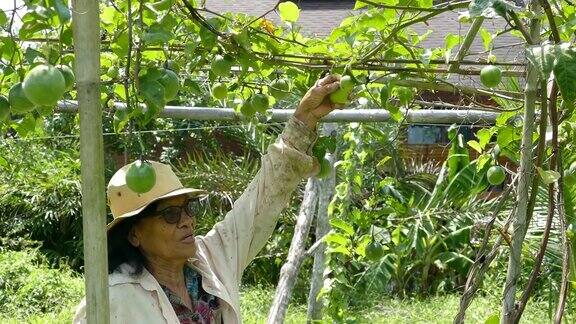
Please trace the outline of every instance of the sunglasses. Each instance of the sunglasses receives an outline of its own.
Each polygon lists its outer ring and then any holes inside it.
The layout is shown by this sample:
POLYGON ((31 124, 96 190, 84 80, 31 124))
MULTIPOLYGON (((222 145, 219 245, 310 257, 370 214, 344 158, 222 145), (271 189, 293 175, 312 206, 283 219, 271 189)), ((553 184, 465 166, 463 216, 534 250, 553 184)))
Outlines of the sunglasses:
POLYGON ((176 224, 180 222, 183 213, 181 212, 184 211, 189 217, 193 218, 197 216, 202 214, 205 210, 204 203, 204 199, 199 198, 189 199, 182 205, 180 206, 171 206, 154 212, 153 214, 163 218, 166 223, 171 224, 176 224))

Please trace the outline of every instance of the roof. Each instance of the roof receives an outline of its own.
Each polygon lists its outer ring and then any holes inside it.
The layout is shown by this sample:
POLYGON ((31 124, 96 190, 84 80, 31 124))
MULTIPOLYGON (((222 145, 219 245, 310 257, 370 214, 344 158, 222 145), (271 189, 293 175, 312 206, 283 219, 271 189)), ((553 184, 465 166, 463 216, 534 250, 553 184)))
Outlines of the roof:
MULTIPOLYGON (((300 18, 297 24, 302 27, 302 32, 309 35, 326 36, 347 17, 359 12, 352 10, 356 1, 342 0, 338 1, 316 0, 296 0, 301 10, 300 18)), ((444 38, 449 33, 464 36, 471 24, 459 22, 458 17, 463 10, 454 10, 442 14, 430 20, 427 26, 423 23, 412 26, 411 29, 421 34, 429 30, 434 31, 421 45, 428 48, 444 47, 444 38)), ((220 12, 231 12, 244 13, 255 16, 261 16, 276 5, 277 0, 261 0, 257 1, 235 0, 206 0, 206 7, 213 11, 220 12)), ((507 33, 495 39, 494 46, 499 47, 507 44, 511 47, 494 50, 495 55, 514 59, 519 52, 518 46, 511 46, 522 40, 507 33)), ((492 32, 506 28, 506 23, 502 18, 496 19, 486 19, 483 25, 486 29, 492 32)), ((478 36, 470 49, 471 53, 485 51, 481 40, 478 36)), ((272 12, 267 14, 266 18, 276 23, 281 24, 278 13, 272 12)))
MULTIPOLYGON (((326 0, 294 0, 299 6, 301 10, 300 17, 296 25, 302 26, 302 34, 325 36, 329 35, 334 28, 339 26, 342 20, 351 15, 356 14, 361 11, 354 11, 355 0, 330 1, 326 0)), ((426 48, 443 48, 445 43, 445 37, 450 33, 464 37, 471 24, 458 21, 460 15, 465 9, 446 12, 428 21, 428 24, 420 23, 409 28, 421 35, 428 30, 433 31, 419 46, 426 48)), ((231 12, 244 13, 255 16, 261 16, 276 5, 277 0, 248 1, 244 0, 206 0, 206 7, 212 11, 221 12, 231 12)), ((496 49, 492 52, 499 61, 514 62, 523 61, 523 50, 522 39, 507 33, 496 37, 493 44, 496 49)), ((477 60, 480 56, 488 57, 480 36, 478 34, 469 50, 468 60, 477 60)), ((506 29, 507 25, 505 20, 499 17, 494 19, 486 19, 482 26, 492 33, 506 29)), ((450 79, 461 84, 473 84, 477 77, 463 76, 455 76, 456 80, 450 79)), ((267 13, 266 18, 277 24, 282 23, 276 12, 267 13)), ((458 50, 454 47, 453 54, 458 50)))

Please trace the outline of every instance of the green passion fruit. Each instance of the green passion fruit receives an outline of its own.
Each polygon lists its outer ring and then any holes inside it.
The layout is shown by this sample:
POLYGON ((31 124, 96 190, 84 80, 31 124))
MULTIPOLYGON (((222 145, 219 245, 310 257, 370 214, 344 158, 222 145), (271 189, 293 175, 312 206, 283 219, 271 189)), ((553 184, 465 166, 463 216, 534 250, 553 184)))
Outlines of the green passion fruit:
POLYGON ((252 117, 256 114, 256 110, 255 110, 253 105, 252 104, 252 98, 250 97, 243 102, 240 108, 240 112, 245 116, 248 117, 252 117))
POLYGON ((137 160, 131 164, 126 174, 126 184, 128 188, 137 193, 142 194, 150 191, 154 186, 156 182, 156 174, 154 169, 150 163, 145 161, 137 160))
POLYGON ((488 65, 481 70, 480 77, 482 84, 487 87, 492 88, 497 86, 501 81, 502 74, 501 69, 497 67, 492 65, 488 65))
POLYGON ((354 88, 355 84, 353 79, 350 76, 346 75, 342 77, 340 81, 340 88, 350 91, 354 88))
POLYGON ((214 74, 214 75, 224 77, 229 75, 232 67, 232 62, 221 55, 216 55, 213 60, 211 65, 211 69, 214 74))
POLYGON ((496 165, 490 167, 487 172, 487 177, 488 181, 491 185, 495 186, 499 185, 503 183, 506 177, 506 174, 504 168, 500 166, 496 165))
POLYGON ((22 86, 22 83, 17 83, 11 87, 8 98, 11 108, 11 112, 18 114, 24 114, 31 111, 35 109, 36 106, 28 99, 24 93, 22 86))
POLYGON ((221 100, 226 98, 228 94, 228 90, 226 85, 222 83, 218 82, 214 84, 211 90, 212 96, 217 99, 221 100))
POLYGON ((10 113, 10 106, 9 102, 7 98, 3 96, 0 96, 0 122, 4 121, 5 120, 9 117, 10 113))
POLYGON ((279 100, 286 98, 290 93, 290 87, 288 81, 284 79, 278 79, 273 81, 273 82, 269 84, 269 91, 272 96, 276 99, 279 100))
POLYGON ((330 94, 330 99, 333 103, 343 105, 347 104, 349 101, 350 90, 345 90, 341 88, 337 89, 337 90, 330 94))
POLYGON ((337 90, 330 94, 330 99, 333 103, 341 105, 346 105, 349 101, 349 97, 355 85, 354 81, 351 77, 346 75, 340 79, 340 85, 337 90))
POLYGON ((68 91, 72 89, 74 85, 75 80, 75 76, 71 68, 67 65, 61 65, 57 66, 57 68, 60 72, 64 78, 65 82, 65 90, 68 91))
POLYGON ((26 75, 22 84, 22 88, 27 98, 33 103, 38 106, 53 106, 61 99, 66 89, 66 82, 61 72, 55 67, 51 65, 41 64, 31 69, 26 75))
POLYGON ((268 110, 269 106, 269 100, 267 95, 259 93, 252 96, 251 103, 253 107, 257 112, 264 113, 268 110))

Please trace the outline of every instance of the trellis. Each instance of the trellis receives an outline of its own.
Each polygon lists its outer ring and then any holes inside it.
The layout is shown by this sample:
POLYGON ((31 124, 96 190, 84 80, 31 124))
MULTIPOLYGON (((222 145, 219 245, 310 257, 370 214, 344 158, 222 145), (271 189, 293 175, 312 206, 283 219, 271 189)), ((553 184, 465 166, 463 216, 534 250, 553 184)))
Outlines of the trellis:
MULTIPOLYGON (((98 2, 90 0, 74 0, 73 5, 78 103, 80 110, 84 244, 88 323, 108 323, 108 310, 105 226, 106 215, 105 210, 101 113, 102 109, 99 102, 99 59, 100 47, 98 2)), ((517 198, 517 210, 515 215, 511 215, 508 224, 513 220, 513 237, 501 323, 517 323, 528 299, 542 261, 543 254, 539 253, 535 268, 530 280, 531 284, 525 291, 516 309, 515 293, 520 261, 519 254, 526 230, 526 217, 531 214, 534 202, 534 193, 529 192, 530 184, 539 181, 530 172, 533 168, 531 141, 534 130, 535 109, 538 87, 543 91, 542 111, 550 110, 550 118, 553 128, 553 160, 551 167, 562 170, 558 152, 557 133, 558 119, 556 105, 558 90, 555 86, 548 90, 540 84, 534 66, 527 64, 526 93, 494 91, 414 79, 400 81, 399 84, 423 89, 442 90, 497 96, 506 99, 524 102, 524 126, 517 198)), ((318 183, 316 179, 309 179, 297 226, 297 232, 290 250, 288 264, 283 267, 280 282, 285 282, 278 291, 268 319, 270 323, 282 323, 290 294, 291 284, 303 255, 314 253, 319 262, 314 266, 315 278, 322 278, 317 275, 322 263, 323 243, 318 241, 313 250, 304 254, 303 238, 307 235, 315 212, 322 216, 317 220, 325 224, 318 227, 317 237, 326 232, 326 216, 324 210, 330 195, 329 190, 333 184, 333 175, 326 182, 318 183), (324 187, 322 200, 317 198, 319 185, 324 187)), ((482 275, 493 258, 502 240, 500 236, 490 252, 486 253, 489 233, 472 268, 455 323, 462 323, 465 311, 482 279, 482 275)), ((231 109, 211 109, 167 107, 162 116, 180 118, 195 118, 201 120, 236 120, 239 116, 231 109)), ((422 119, 432 123, 435 117, 443 114, 450 122, 493 121, 496 113, 482 112, 467 112, 463 115, 458 112, 423 111, 408 111, 407 123, 422 119)), ((476 18, 454 60, 449 62, 449 69, 434 71, 440 73, 477 74, 477 71, 460 70, 464 58, 484 19, 476 18)), ((363 122, 388 121, 390 117, 385 112, 377 110, 335 112, 324 121, 337 122, 359 121, 363 122)), ((558 212, 562 226, 564 255, 564 272, 560 300, 556 314, 556 323, 561 321, 567 294, 567 267, 569 243, 564 234, 565 222, 560 205, 558 212)), ((417 10, 429 13, 410 23, 424 21, 442 12, 436 8, 416 8, 405 6, 388 6, 362 0, 373 5, 401 10, 417 10)), ((393 67, 369 64, 370 57, 382 49, 383 45, 374 47, 355 68, 361 69, 395 71, 393 67)), ((521 30, 529 44, 539 44, 540 23, 537 17, 532 20, 530 28, 521 30)), ((546 232, 550 230, 550 221, 555 214, 553 201, 556 196, 561 199, 562 177, 558 184, 550 184, 551 200, 546 232)), ((290 116, 291 110, 273 110, 270 120, 281 121, 290 116)), ((549 20, 553 24, 554 18, 546 0, 540 0, 549 20)), ((544 136, 540 136, 537 165, 542 164, 544 136)), ((63 103, 60 108, 64 111, 74 111, 74 104, 63 103)), ((309 318, 318 318, 318 307, 309 309, 309 318)), ((330 64, 305 65, 309 69, 324 69, 330 64)), ((468 6, 467 1, 450 4, 450 8, 468 6)), ((561 42, 554 26, 552 32, 555 43, 561 42)), ((488 234, 496 217, 496 213, 485 229, 488 234)), ((547 236, 544 237, 540 252, 546 251, 547 236)), ((541 118, 540 130, 546 129, 546 118, 541 118)), ((541 5, 532 1, 532 9, 536 12, 541 5)), ((519 72, 509 71, 507 75, 519 76, 519 72)), ((313 284, 314 292, 319 288, 316 280, 313 284)), ((439 103, 420 103, 424 105, 433 106, 439 103)), ((398 30, 409 25, 397 25, 398 30)), ((189 7, 189 2, 182 0, 189 7)), ((193 16, 200 23, 199 17, 193 16)))

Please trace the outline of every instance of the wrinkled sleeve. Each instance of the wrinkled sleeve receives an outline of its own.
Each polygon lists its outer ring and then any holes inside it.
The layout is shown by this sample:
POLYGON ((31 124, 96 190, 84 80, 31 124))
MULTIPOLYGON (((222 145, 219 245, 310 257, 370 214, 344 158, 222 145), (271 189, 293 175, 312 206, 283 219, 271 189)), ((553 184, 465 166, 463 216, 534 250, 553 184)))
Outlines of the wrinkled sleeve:
POLYGON ((242 194, 235 202, 231 211, 225 216, 224 220, 216 224, 210 232, 200 239, 201 244, 200 249, 204 249, 208 259, 214 268, 229 269, 239 283, 244 270, 264 246, 274 230, 279 216, 288 203, 294 190, 303 179, 312 175, 314 158, 310 155, 311 149, 317 137, 316 133, 311 130, 293 116, 276 142, 270 145, 261 160, 261 167, 257 174, 242 194))
MULTIPOLYGON (((129 302, 133 299, 128 290, 120 288, 121 289, 111 289, 109 293, 109 302, 110 324, 121 324, 130 322, 134 320, 138 321, 134 314, 147 313, 142 311, 142 305, 136 305, 129 302)), ((84 297, 76 308, 74 317, 71 324, 87 324, 86 304, 86 300, 84 297)))

